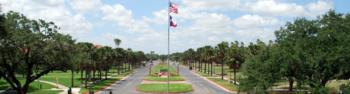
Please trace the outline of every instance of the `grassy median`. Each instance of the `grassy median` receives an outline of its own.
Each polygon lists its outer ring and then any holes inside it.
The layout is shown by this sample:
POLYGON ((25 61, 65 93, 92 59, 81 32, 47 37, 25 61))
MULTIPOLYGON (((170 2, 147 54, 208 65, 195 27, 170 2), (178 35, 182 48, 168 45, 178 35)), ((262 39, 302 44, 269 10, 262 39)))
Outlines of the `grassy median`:
MULTIPOLYGON (((145 92, 149 92, 158 93, 167 92, 167 84, 142 84, 138 86, 137 90, 140 91, 145 92)), ((170 84, 169 92, 174 93, 180 93, 189 92, 193 91, 192 85, 188 84, 170 84)))
MULTIPOLYGON (((152 81, 166 81, 169 79, 167 78, 156 77, 148 76, 143 80, 152 81)), ((182 77, 178 76, 174 77, 170 77, 169 80, 170 81, 184 81, 186 80, 182 77)))

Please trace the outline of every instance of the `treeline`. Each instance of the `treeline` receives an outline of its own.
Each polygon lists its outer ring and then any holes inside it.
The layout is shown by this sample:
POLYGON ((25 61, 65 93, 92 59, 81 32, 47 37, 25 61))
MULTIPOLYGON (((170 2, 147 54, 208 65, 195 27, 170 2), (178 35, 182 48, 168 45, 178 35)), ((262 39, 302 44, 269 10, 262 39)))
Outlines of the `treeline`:
MULTIPOLYGON (((241 71, 243 76, 240 81, 239 88, 241 91, 254 92, 259 94, 268 92, 275 85, 279 82, 289 82, 289 91, 292 92, 294 88, 301 89, 306 89, 314 94, 323 94, 331 92, 325 85, 332 80, 348 80, 350 76, 350 14, 345 14, 337 13, 334 11, 329 11, 329 12, 315 19, 298 18, 293 21, 288 23, 275 32, 276 40, 265 43, 259 40, 255 43, 251 43, 247 45, 238 41, 229 43, 227 42, 222 42, 214 47, 210 46, 201 47, 195 50, 193 49, 189 49, 185 52, 172 54, 172 58, 175 60, 181 61, 206 73, 212 73, 212 63, 227 64, 234 73, 241 71), (292 86, 296 83, 296 87, 292 86)), ((347 88, 350 90, 348 85, 342 88, 347 88)))
MULTIPOLYGON (((62 71, 71 70, 72 72, 72 84, 73 86, 74 72, 81 72, 81 81, 85 81, 85 86, 87 86, 88 81, 94 81, 103 79, 103 75, 107 80, 107 75, 112 67, 116 68, 118 74, 125 72, 143 64, 142 62, 148 60, 145 54, 141 51, 133 51, 130 49, 114 48, 106 46, 95 45, 87 42, 77 42, 69 35, 59 33, 60 28, 52 22, 47 22, 43 20, 38 20, 30 19, 19 13, 15 12, 1 13, 0 16, 0 79, 5 79, 12 88, 17 91, 18 94, 26 94, 31 83, 42 76, 54 70, 64 70, 62 71), (22 83, 20 79, 26 79, 22 83)), ((116 46, 120 44, 122 40, 115 39, 116 46)))

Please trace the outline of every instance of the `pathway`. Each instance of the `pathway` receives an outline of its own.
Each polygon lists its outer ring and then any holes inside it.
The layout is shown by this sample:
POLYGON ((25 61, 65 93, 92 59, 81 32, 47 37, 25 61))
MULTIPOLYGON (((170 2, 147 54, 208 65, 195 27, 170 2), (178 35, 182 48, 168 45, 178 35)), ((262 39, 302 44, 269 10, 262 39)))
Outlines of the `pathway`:
MULTIPOLYGON (((67 94, 68 92, 68 90, 69 88, 61 84, 58 84, 53 82, 41 80, 36 80, 36 81, 49 84, 54 86, 58 88, 54 90, 64 90, 58 94, 67 94)), ((80 88, 72 88, 72 93, 75 94, 79 94, 80 88)))

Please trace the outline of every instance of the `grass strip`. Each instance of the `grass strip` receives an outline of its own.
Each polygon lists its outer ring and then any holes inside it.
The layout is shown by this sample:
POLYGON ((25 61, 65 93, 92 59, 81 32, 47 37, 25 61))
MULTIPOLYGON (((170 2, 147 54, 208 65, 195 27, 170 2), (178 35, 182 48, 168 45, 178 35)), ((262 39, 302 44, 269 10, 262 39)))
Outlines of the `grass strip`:
MULTIPOLYGON (((138 86, 137 89, 138 91, 145 92, 156 93, 160 93, 167 92, 167 84, 142 84, 138 86)), ((182 93, 189 92, 193 91, 192 85, 188 84, 170 84, 169 92, 174 93, 182 93)))

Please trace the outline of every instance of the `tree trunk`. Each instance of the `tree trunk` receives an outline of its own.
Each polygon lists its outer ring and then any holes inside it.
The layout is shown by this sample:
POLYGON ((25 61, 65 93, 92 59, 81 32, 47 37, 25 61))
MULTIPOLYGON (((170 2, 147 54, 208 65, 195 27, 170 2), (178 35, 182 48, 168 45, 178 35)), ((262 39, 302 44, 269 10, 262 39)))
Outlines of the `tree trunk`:
POLYGON ((84 79, 83 78, 83 73, 84 73, 82 69, 80 72, 81 73, 80 77, 80 81, 82 85, 84 79))
POLYGON ((210 68, 211 70, 210 66, 210 62, 206 63, 208 64, 208 67, 207 74, 210 75, 210 70, 211 72, 210 68))
POLYGON ((107 77, 109 69, 106 69, 105 75, 105 79, 109 79, 107 77))
POLYGON ((117 70, 119 76, 120 74, 120 65, 117 65, 117 70))
POLYGON ((210 75, 213 76, 213 62, 211 62, 210 65, 211 66, 210 69, 210 75))
POLYGON ((131 69, 131 65, 133 64, 129 62, 128 67, 129 72, 131 69))
POLYGON ((89 78, 91 78, 91 82, 92 80, 94 84, 95 80, 94 82, 95 76, 95 70, 92 70, 92 77, 89 78))
POLYGON ((208 63, 204 62, 204 71, 205 75, 207 71, 207 64, 208 63))
POLYGON ((289 89, 289 94, 292 94, 293 90, 293 86, 294 80, 291 78, 288 79, 289 83, 289 87, 288 91, 289 89))
POLYGON ((98 70, 99 74, 99 80, 103 79, 102 78, 102 70, 98 70))
POLYGON ((200 64, 200 68, 199 66, 200 72, 203 72, 203 62, 199 62, 200 64))
POLYGON ((74 87, 74 70, 72 68, 71 73, 71 87, 74 87))
POLYGON ((16 90, 17 94, 26 94, 28 90, 28 88, 22 87, 18 87, 16 90))
POLYGON ((221 79, 224 80, 224 77, 223 79, 224 75, 224 63, 222 59, 221 64, 221 79))
MULTIPOLYGON (((237 69, 235 68, 233 69, 234 75, 234 84, 237 84, 237 78, 236 80, 237 75, 236 77, 237 69)), ((230 76, 230 78, 231 78, 231 77, 230 76)))
POLYGON ((87 88, 87 87, 88 79, 89 81, 88 75, 90 72, 89 73, 87 69, 85 72, 85 88, 87 88))

